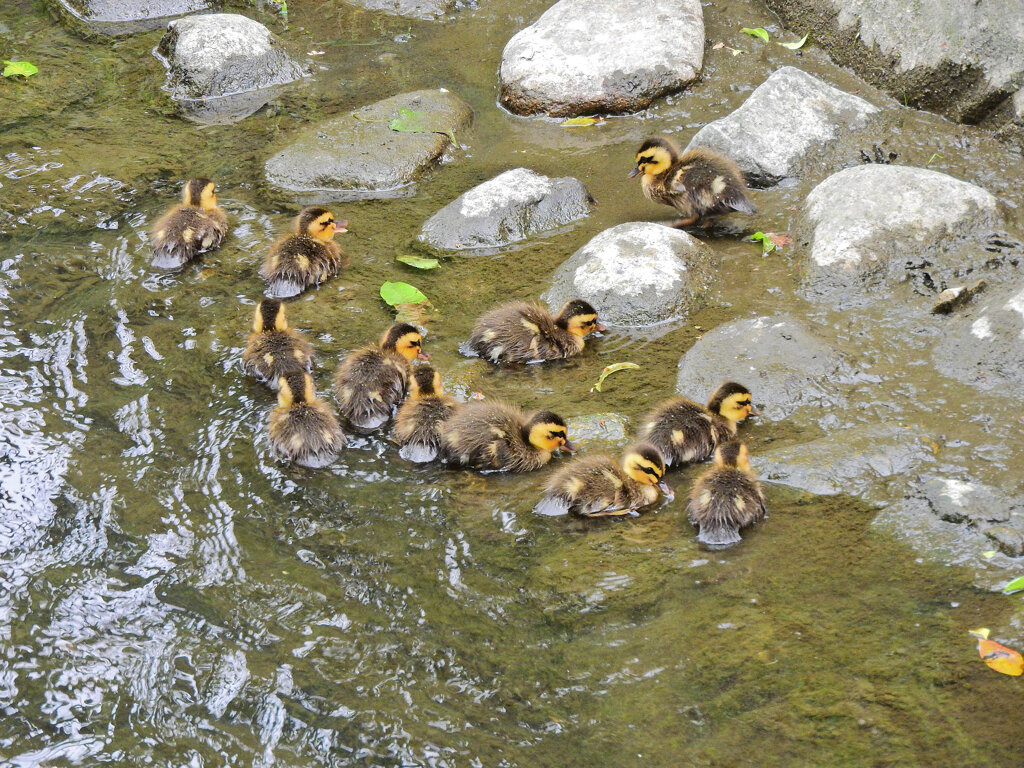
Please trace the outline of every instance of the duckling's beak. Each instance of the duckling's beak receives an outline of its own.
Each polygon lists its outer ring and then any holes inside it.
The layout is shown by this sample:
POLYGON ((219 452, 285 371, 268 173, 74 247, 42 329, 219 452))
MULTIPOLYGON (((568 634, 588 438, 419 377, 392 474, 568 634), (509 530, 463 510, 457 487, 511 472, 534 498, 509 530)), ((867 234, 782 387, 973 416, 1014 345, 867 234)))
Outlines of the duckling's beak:
POLYGON ((642 173, 641 169, 638 166, 628 173, 626 179, 630 179, 635 177, 642 173))
POLYGON ((748 417, 757 417, 762 415, 762 412, 756 408, 752 403, 749 407, 748 417))
POLYGON ((431 359, 429 354, 420 349, 417 353, 416 359, 423 360, 429 360, 431 359))
POLYGON ((674 492, 672 488, 663 480, 656 483, 656 487, 659 489, 662 494, 668 498, 674 498, 674 492))
POLYGON ((576 453, 578 449, 577 446, 567 439, 561 447, 561 449, 569 453, 576 453))
POLYGON ((348 221, 344 220, 336 223, 335 228, 335 234, 347 232, 348 221))
POLYGON ((594 327, 594 332, 604 332, 608 330, 607 326, 599 322, 597 322, 594 327))

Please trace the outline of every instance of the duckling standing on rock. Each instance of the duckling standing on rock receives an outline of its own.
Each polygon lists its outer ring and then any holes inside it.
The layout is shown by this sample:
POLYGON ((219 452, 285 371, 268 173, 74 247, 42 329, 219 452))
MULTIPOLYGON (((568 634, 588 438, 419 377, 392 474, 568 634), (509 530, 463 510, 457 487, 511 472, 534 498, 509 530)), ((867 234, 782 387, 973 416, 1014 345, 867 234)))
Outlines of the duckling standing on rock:
POLYGON ((628 449, 620 463, 608 456, 594 456, 577 459, 558 471, 547 485, 546 494, 533 510, 537 513, 548 516, 561 516, 570 512, 589 517, 634 514, 638 508, 654 503, 658 499, 659 491, 667 496, 672 496, 671 489, 661 480, 666 470, 663 458, 655 447, 645 442, 628 449))
POLYGON ((408 380, 412 373, 410 362, 414 359, 430 359, 422 350, 422 335, 413 325, 398 323, 391 326, 383 336, 379 346, 369 346, 350 353, 341 363, 334 375, 334 387, 342 417, 353 426, 366 431, 377 429, 392 418, 394 410, 405 397, 408 380))
POLYGON ((566 358, 578 354, 584 348, 585 338, 590 332, 607 330, 599 321, 596 310, 588 303, 578 298, 565 303, 556 318, 539 305, 522 302, 510 303, 489 312, 478 319, 472 331, 468 344, 470 350, 485 359, 500 364, 533 363, 566 358))
POLYGON ((416 366, 409 383, 409 395, 396 414, 394 430, 395 439, 401 447, 399 453, 404 459, 415 462, 427 462, 436 459, 440 445, 440 425, 454 414, 456 402, 442 391, 440 373, 428 365, 416 366))
POLYGON ((277 455, 302 466, 320 468, 333 462, 345 444, 346 438, 329 406, 315 395, 312 379, 306 371, 290 371, 279 378, 278 406, 270 413, 269 426, 269 435, 272 448, 277 455))
POLYGON ((192 178, 186 184, 183 191, 183 202, 167 211, 152 227, 151 234, 154 255, 152 266, 158 269, 178 269, 200 253, 219 247, 228 229, 226 213, 217 206, 214 182, 206 178, 192 178))
POLYGON ((673 140, 665 137, 656 137, 645 141, 636 155, 636 168, 628 174, 628 179, 643 174, 642 189, 647 199, 675 207, 682 217, 672 223, 673 227, 705 226, 709 217, 726 214, 736 211, 751 214, 756 213, 756 206, 746 197, 746 185, 741 171, 732 160, 705 148, 696 148, 683 154, 673 140))
POLYGON ((277 299, 264 299, 257 304, 253 324, 253 332, 248 338, 242 358, 243 371, 264 383, 272 389, 277 389, 280 377, 291 371, 311 371, 314 352, 311 344, 299 333, 288 326, 284 305, 277 299))
POLYGON ((710 457, 717 446, 735 436, 738 422, 758 413, 753 407, 749 390, 742 385, 728 381, 715 390, 706 407, 684 397, 676 396, 663 401, 644 419, 638 438, 651 443, 663 454, 667 466, 703 461, 710 457))
POLYGON ((742 443, 731 441, 718 447, 715 453, 714 465, 699 477, 691 492, 688 507, 690 522, 699 528, 697 540, 708 548, 717 549, 725 548, 741 541, 739 530, 762 520, 766 514, 765 498, 759 481, 750 466, 747 447, 742 443))
POLYGON ((549 462, 553 451, 560 449, 575 453, 576 448, 568 439, 567 428, 563 419, 550 411, 542 411, 528 417, 520 408, 509 403, 489 401, 479 401, 460 406, 450 418, 442 423, 440 428, 441 436, 440 458, 449 463, 479 470, 523 472, 536 470, 549 462))
POLYGON ((268 284, 267 295, 277 298, 287 298, 297 295, 310 286, 317 285, 335 275, 342 264, 341 248, 332 240, 336 232, 346 233, 347 220, 336 224, 334 216, 328 209, 317 206, 310 206, 301 210, 294 222, 294 232, 273 244, 260 270, 260 275, 268 284))

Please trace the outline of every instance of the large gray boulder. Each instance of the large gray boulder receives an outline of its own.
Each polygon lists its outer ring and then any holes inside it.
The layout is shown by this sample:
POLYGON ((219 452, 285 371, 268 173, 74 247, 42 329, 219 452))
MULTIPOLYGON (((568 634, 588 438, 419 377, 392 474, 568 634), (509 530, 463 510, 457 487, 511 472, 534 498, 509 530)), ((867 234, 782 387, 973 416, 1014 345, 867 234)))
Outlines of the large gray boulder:
POLYGON ((525 239, 531 235, 566 225, 588 215, 593 200, 581 181, 570 177, 550 178, 525 168, 517 168, 505 172, 467 191, 432 216, 423 227, 418 239, 436 248, 453 250, 497 248, 525 239))
POLYGON ((231 122, 252 114, 277 94, 276 88, 308 76, 307 66, 291 58, 278 38, 260 23, 239 14, 203 14, 172 21, 157 48, 157 53, 168 68, 166 88, 186 116, 202 122, 231 122))
POLYGON ((388 14, 424 20, 435 20, 441 16, 455 9, 456 4, 455 0, 346 0, 351 4, 370 10, 381 11, 388 14))
POLYGON ((840 308, 868 304, 887 295, 886 287, 908 279, 924 291, 982 265, 991 256, 979 247, 1001 224, 996 198, 982 188, 940 173, 913 167, 873 164, 843 170, 826 179, 808 194, 799 227, 802 238, 809 241, 810 249, 804 274, 803 290, 811 299, 827 301, 840 308))
POLYGON ((826 424, 835 420, 835 414, 848 408, 846 393, 852 385, 878 380, 859 371, 845 355, 819 338, 804 323, 785 315, 737 320, 718 327, 704 334, 679 360, 676 392, 704 402, 723 381, 736 381, 750 388, 755 402, 766 420, 777 421, 790 418, 797 410, 806 409, 811 421, 826 424))
POLYGON ((702 145, 720 151, 735 161, 753 186, 769 187, 788 177, 797 176, 811 161, 817 161, 825 148, 841 136, 865 127, 878 108, 861 98, 844 92, 795 67, 785 66, 772 73, 734 112, 703 127, 694 136, 687 149, 702 145))
POLYGON ((554 274, 551 287, 544 295, 546 302, 555 307, 574 297, 589 301, 598 311, 603 323, 626 328, 651 328, 655 333, 671 331, 671 326, 702 306, 713 272, 714 256, 706 246, 685 232, 653 223, 625 223, 599 233, 561 265, 554 274))
POLYGON ((703 11, 699 0, 559 0, 534 23, 513 36, 504 49, 499 71, 501 104, 519 114, 546 113, 557 117, 594 113, 629 113, 645 108, 657 97, 680 90, 696 78, 702 67, 704 44, 703 11))
POLYGON ((164 26, 171 19, 188 14, 210 9, 212 4, 209 0, 48 0, 59 15, 68 20, 73 27, 85 27, 81 31, 103 35, 118 36, 153 30, 164 26))
POLYGON ((468 104, 444 88, 400 94, 358 109, 352 113, 302 129, 293 136, 288 147, 272 156, 265 164, 265 176, 270 185, 312 201, 321 197, 335 200, 398 197, 428 169, 439 163, 446 152, 455 146, 452 138, 467 128, 472 121, 472 111, 468 104), (390 123, 404 114, 416 131, 392 131, 390 123))

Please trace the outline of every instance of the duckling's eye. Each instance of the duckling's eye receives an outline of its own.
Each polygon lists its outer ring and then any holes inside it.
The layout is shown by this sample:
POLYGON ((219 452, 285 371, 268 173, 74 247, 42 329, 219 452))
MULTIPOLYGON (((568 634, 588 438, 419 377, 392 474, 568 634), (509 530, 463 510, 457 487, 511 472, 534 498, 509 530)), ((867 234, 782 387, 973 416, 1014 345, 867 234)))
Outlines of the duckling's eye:
POLYGON ((555 432, 549 432, 549 439, 559 438, 566 439, 567 435, 564 431, 559 431, 555 432))
POLYGON ((653 162, 653 156, 648 156, 646 157, 642 157, 638 163, 638 165, 647 164, 653 162))
POLYGON ((332 218, 329 219, 324 221, 322 225, 324 229, 325 228, 335 223, 335 220, 332 218))
POLYGON ((639 468, 645 473, 656 478, 660 477, 659 473, 654 469, 645 466, 639 465, 639 468))

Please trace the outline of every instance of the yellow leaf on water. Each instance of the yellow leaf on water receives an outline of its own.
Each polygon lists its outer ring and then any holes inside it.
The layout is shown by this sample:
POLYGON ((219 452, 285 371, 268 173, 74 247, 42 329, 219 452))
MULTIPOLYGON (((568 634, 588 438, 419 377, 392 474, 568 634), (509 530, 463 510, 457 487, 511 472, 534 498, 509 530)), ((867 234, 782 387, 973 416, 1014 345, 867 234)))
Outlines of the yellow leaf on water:
POLYGON ((560 123, 561 127, 583 127, 595 125, 605 122, 599 118, 591 117, 577 117, 575 118, 568 119, 560 123))
POLYGON ((603 383, 608 376, 618 371, 630 369, 639 369, 640 365, 630 362, 622 362, 613 364, 605 367, 600 375, 598 380, 591 389, 591 391, 601 392, 603 383))
POLYGON ((1013 676, 1021 676, 1024 672, 1024 659, 1019 652, 990 640, 984 639, 979 639, 977 645, 979 654, 984 662, 992 669, 1003 674, 1013 676))
POLYGON ((987 628, 978 628, 974 629, 968 630, 968 633, 973 636, 982 639, 987 639, 990 634, 990 630, 987 628))

